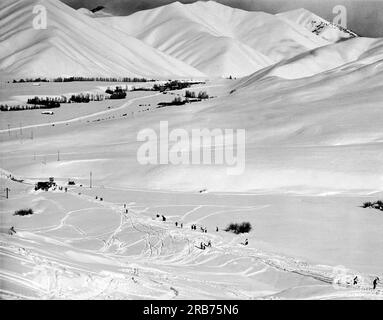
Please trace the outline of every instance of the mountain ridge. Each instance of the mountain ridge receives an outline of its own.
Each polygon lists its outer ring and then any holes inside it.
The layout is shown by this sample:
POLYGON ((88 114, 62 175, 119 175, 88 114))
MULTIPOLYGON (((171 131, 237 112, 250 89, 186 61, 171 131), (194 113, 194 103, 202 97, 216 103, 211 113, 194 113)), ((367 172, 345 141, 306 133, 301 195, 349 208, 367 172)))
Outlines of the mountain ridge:
POLYGON ((177 2, 153 9, 141 11, 125 17, 116 17, 97 18, 105 24, 137 38, 149 45, 191 65, 201 71, 210 75, 226 77, 230 75, 240 77, 250 74, 267 66, 292 57, 301 53, 331 43, 314 34, 300 25, 285 21, 276 16, 262 12, 249 12, 244 10, 232 8, 212 1, 204 2, 199 1, 191 4, 182 4, 177 2), (213 67, 209 68, 221 54, 234 57, 239 56, 241 63, 213 67), (248 55, 251 50, 252 58, 248 55), (227 43, 226 47, 223 42, 227 43))
POLYGON ((106 27, 97 21, 80 13, 57 0, 28 0, 24 1, 16 0, 5 0, 0 6, 0 39, 5 39, 1 41, 0 62, 0 71, 10 77, 36 77, 83 76, 124 76, 157 77, 204 77, 205 75, 194 68, 147 45, 135 38, 127 35, 117 30, 106 27), (47 10, 48 25, 46 30, 36 30, 32 28, 33 12, 33 7, 38 4, 43 4, 47 10))

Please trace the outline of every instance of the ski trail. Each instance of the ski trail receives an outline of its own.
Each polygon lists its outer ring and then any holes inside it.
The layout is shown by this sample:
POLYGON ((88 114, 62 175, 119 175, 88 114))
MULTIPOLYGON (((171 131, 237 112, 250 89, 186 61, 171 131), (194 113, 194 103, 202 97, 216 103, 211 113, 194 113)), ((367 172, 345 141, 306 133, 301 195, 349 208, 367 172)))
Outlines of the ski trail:
POLYGON ((261 207, 257 206, 252 207, 248 208, 240 208, 232 210, 223 210, 217 211, 202 217, 196 220, 195 219, 195 223, 199 223, 207 218, 217 215, 225 213, 232 212, 232 213, 244 211, 259 210, 270 206, 268 205, 266 205, 261 207))
MULTIPOLYGON (((22 256, 36 266, 30 275, 34 277, 29 283, 29 288, 35 290, 38 296, 46 298, 108 298, 115 297, 114 291, 119 290, 128 296, 136 294, 142 297, 150 296, 156 298, 160 297, 177 298, 181 293, 176 280, 169 280, 170 274, 163 271, 163 267, 193 267, 206 265, 209 261, 213 261, 219 256, 228 254, 233 257, 214 267, 218 269, 232 264, 237 260, 244 258, 256 260, 262 267, 255 271, 250 267, 235 274, 245 277, 249 277, 266 272, 269 268, 314 279, 330 286, 336 286, 342 290, 333 293, 319 294, 314 298, 325 299, 334 299, 348 297, 371 297, 383 300, 383 292, 380 284, 377 290, 373 291, 369 280, 372 276, 357 273, 364 280, 357 286, 351 286, 347 284, 347 278, 338 279, 333 267, 312 265, 300 260, 268 252, 264 252, 257 249, 239 246, 236 239, 226 240, 221 234, 211 233, 203 234, 187 229, 176 228, 172 223, 155 220, 141 214, 142 212, 135 203, 127 206, 129 214, 127 214, 121 204, 104 201, 100 202, 89 196, 70 192, 70 194, 93 203, 97 203, 103 207, 113 211, 121 217, 118 226, 108 234, 103 247, 97 251, 75 249, 79 254, 83 252, 115 261, 115 265, 123 268, 117 273, 101 273, 92 271, 84 267, 79 268, 64 261, 59 261, 55 258, 45 256, 16 246, 12 249, 8 245, 0 243, 2 251, 13 252, 13 256, 22 256), (129 227, 142 234, 142 239, 129 243, 125 243, 119 240, 117 236, 129 227), (131 257, 125 262, 119 260, 125 256, 119 254, 125 249, 143 241, 146 245, 140 254, 131 257), (214 246, 204 251, 195 248, 195 243, 205 242, 212 239, 214 246), (89 289, 85 289, 72 283, 94 283, 89 289), (141 273, 129 271, 129 277, 125 270, 131 268, 135 264, 141 273), (67 282, 76 288, 72 291, 65 288, 67 282), (158 295, 147 294, 156 287, 158 295), (167 279, 159 281, 162 285, 154 286, 154 282, 159 279, 167 279), (39 283, 34 279, 48 279, 43 283, 39 283), (141 285, 140 289, 131 287, 141 285), (150 260, 150 268, 146 265, 150 260)), ((235 207, 223 206, 223 210, 216 211, 195 221, 197 223, 210 216, 230 212, 257 210, 268 206, 235 207)), ((99 206, 66 212, 57 225, 48 230, 56 230, 69 225, 67 220, 71 215, 85 210, 100 209, 99 206)), ((8 281, 20 284, 28 279, 24 276, 17 275, 5 270, 0 277, 8 281)), ((183 279, 188 282, 210 287, 216 285, 213 280, 197 280, 186 274, 183 279)), ((236 289, 228 289, 226 295, 235 298, 251 298, 252 294, 236 289)), ((188 216, 205 206, 196 204, 194 208, 185 213, 182 217, 188 216)), ((283 291, 270 293, 267 297, 271 298, 283 295, 283 291)), ((145 210, 154 210, 155 206, 144 206, 145 210)), ((177 275, 177 279, 181 279, 181 275, 177 275)), ((350 275, 354 271, 349 270, 350 275)))
POLYGON ((186 217, 187 217, 191 214, 195 212, 204 207, 203 205, 200 205, 191 210, 187 212, 182 216, 180 218, 182 221, 186 219, 186 217))

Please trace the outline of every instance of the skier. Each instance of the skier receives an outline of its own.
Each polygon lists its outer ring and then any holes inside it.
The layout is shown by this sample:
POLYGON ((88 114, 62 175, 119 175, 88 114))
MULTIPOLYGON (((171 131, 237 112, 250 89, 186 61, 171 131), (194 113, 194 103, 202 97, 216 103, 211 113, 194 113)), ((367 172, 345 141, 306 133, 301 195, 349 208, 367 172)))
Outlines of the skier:
POLYGON ((247 238, 243 244, 242 242, 242 245, 247 246, 249 242, 247 238))
POLYGON ((183 223, 181 223, 180 227, 183 228, 183 223))
POLYGON ((17 233, 16 232, 13 226, 9 229, 8 233, 9 235, 13 235, 17 233))
POLYGON ((165 222, 166 222, 166 217, 162 215, 162 221, 165 222))
POLYGON ((375 290, 380 280, 379 277, 376 277, 373 282, 373 289, 375 290))
POLYGON ((178 222, 175 222, 175 226, 178 227, 178 222))
POLYGON ((358 276, 355 276, 354 280, 353 278, 353 285, 357 285, 358 281, 358 276))
POLYGON ((219 232, 219 228, 217 226, 216 228, 216 232, 219 232))
POLYGON ((212 240, 209 240, 206 246, 209 247, 211 247, 212 246, 211 241, 212 240))

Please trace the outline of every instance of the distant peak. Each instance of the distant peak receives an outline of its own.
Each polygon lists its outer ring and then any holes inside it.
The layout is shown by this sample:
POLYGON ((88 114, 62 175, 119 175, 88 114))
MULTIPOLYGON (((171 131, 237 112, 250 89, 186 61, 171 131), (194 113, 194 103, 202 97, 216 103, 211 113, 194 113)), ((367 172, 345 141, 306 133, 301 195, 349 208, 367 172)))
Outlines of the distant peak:
POLYGON ((213 0, 206 1, 200 0, 198 1, 197 1, 191 4, 196 5, 211 6, 218 7, 216 6, 224 7, 228 7, 225 5, 220 3, 213 0))
POLYGON ((176 1, 169 4, 169 6, 175 7, 179 7, 185 5, 181 3, 182 2, 176 1))
POLYGON ((283 19, 287 19, 291 22, 295 23, 304 27, 311 32, 321 37, 325 40, 333 43, 341 40, 355 37, 359 36, 356 33, 341 26, 333 23, 304 8, 300 8, 289 11, 280 13, 275 15, 283 19))

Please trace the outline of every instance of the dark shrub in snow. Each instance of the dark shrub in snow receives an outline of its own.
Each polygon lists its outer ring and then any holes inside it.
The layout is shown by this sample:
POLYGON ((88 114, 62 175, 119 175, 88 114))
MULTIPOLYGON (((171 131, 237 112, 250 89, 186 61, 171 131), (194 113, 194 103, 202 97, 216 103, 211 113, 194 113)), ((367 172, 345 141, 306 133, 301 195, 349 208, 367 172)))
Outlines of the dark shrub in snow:
POLYGON ((249 233, 252 229, 252 227, 250 223, 248 222, 244 222, 240 224, 236 223, 232 223, 224 230, 227 232, 232 232, 236 234, 249 233))
POLYGON ((17 216, 22 216, 33 215, 34 213, 32 209, 23 209, 15 211, 14 215, 17 216))

